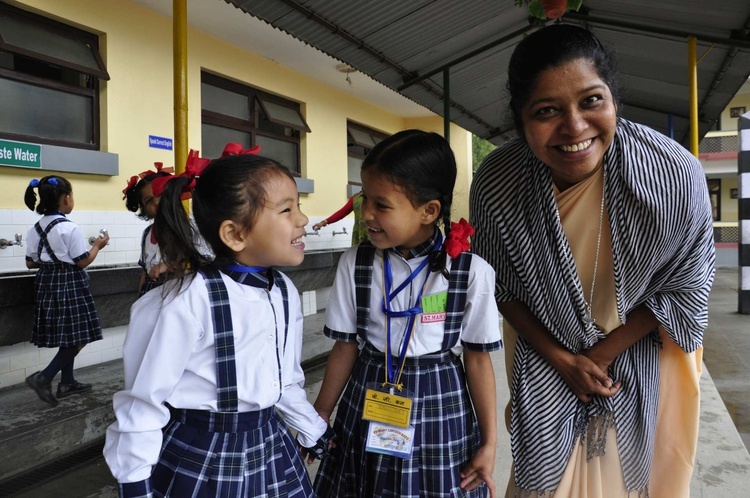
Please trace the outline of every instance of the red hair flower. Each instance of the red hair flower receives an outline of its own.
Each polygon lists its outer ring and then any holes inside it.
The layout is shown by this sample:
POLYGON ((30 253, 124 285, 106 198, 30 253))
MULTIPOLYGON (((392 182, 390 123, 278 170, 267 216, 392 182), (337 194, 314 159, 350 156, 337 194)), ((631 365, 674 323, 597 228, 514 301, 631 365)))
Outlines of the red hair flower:
POLYGON ((474 234, 475 232, 474 228, 462 217, 459 222, 460 223, 451 222, 451 229, 445 243, 445 248, 446 252, 451 258, 455 258, 460 254, 469 250, 470 244, 468 238, 474 234))
POLYGON ((260 146, 257 145, 249 149, 243 149, 242 145, 238 143, 228 143, 225 147, 220 157, 225 157, 233 155, 243 155, 245 154, 258 155, 260 151, 260 146))
POLYGON ((127 196, 127 192, 131 189, 135 187, 138 182, 140 178, 138 175, 133 175, 128 181, 126 187, 122 192, 123 194, 123 201, 127 196))

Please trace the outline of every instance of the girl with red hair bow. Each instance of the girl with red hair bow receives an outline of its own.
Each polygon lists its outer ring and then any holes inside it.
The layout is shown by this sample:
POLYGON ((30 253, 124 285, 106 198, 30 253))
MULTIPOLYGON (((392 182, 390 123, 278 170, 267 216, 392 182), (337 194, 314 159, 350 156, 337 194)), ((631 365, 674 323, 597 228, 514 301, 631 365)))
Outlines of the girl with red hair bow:
MULTIPOLYGON (((155 170, 147 170, 131 177, 123 191, 123 198, 126 202, 126 206, 129 211, 135 212, 140 219, 149 221, 154 219, 161 195, 155 195, 153 191, 154 181, 163 178, 172 177, 173 167, 164 168, 162 162, 154 162, 155 170)), ((139 297, 150 290, 161 285, 165 281, 162 277, 167 268, 161 261, 161 257, 155 234, 153 230, 153 224, 149 224, 144 230, 141 240, 141 250, 138 264, 143 270, 139 283, 138 292, 139 297)))

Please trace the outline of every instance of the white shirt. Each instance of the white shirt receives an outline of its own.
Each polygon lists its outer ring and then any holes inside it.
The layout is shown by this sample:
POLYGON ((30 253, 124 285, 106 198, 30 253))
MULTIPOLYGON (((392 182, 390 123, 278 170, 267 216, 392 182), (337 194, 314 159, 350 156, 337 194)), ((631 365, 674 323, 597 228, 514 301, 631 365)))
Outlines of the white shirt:
MULTIPOLYGON (((191 282, 187 280, 179 294, 172 292, 163 300, 161 289, 145 294, 132 306, 130 324, 123 348, 125 389, 113 395, 113 404, 117 420, 107 430, 104 455, 114 477, 120 482, 137 482, 149 477, 161 451, 162 429, 170 420, 165 401, 176 408, 217 411, 216 372, 214 345, 214 331, 208 295, 204 278, 197 274, 191 282)), ((290 325, 284 350, 283 300, 278 287, 274 286, 270 292, 238 283, 222 273, 229 296, 234 334, 239 412, 255 411, 274 406, 288 424, 299 431, 300 443, 312 447, 324 433, 327 425, 307 400, 304 388, 304 375, 300 365, 302 341, 302 315, 298 292, 290 280, 285 277, 289 295, 290 325), (278 346, 281 366, 281 384, 277 359, 278 346)))
MULTIPOLYGON (((48 243, 58 260, 74 265, 76 260, 82 259, 88 256, 88 250, 81 229, 74 223, 69 221, 59 223, 51 229, 47 236, 48 243)), ((52 263, 53 261, 47 250, 43 247, 40 255, 38 251, 40 237, 33 225, 27 233, 26 252, 26 257, 38 263, 52 263)), ((65 216, 59 214, 44 215, 39 222, 43 231, 54 220, 65 216)))
POLYGON ((144 235, 142 239, 141 257, 138 263, 148 275, 152 268, 158 265, 162 260, 158 243, 152 242, 151 232, 153 228, 153 225, 149 225, 144 231, 144 235))
MULTIPOLYGON (((476 255, 472 255, 465 308, 460 337, 461 342, 480 344, 498 343, 501 338, 497 305, 494 296, 495 272, 485 261, 476 255)), ((352 247, 341 256, 326 312, 326 327, 335 331, 355 335, 357 330, 354 270, 356 259, 357 247, 352 247)), ((383 251, 377 250, 374 257, 370 301, 369 325, 367 330, 368 340, 379 351, 384 352, 386 337, 386 317, 382 310, 383 298, 383 251)), ((416 324, 407 352, 407 356, 417 356, 440 351, 442 347, 445 320, 423 323, 425 314, 416 316, 416 324)), ((426 256, 407 260, 391 251, 389 256, 393 277, 392 293, 416 269, 426 256)), ((428 270, 424 268, 412 282, 391 301, 390 308, 397 311, 408 309, 420 303, 415 302, 428 270)), ((448 280, 438 271, 429 274, 423 297, 448 291, 448 280)), ((406 328, 408 318, 391 318, 391 347, 394 352, 398 350, 406 328)), ((456 356, 462 354, 463 348, 460 344, 451 349, 456 356)), ((357 336, 360 348, 364 346, 364 342, 357 336)), ((451 258, 447 257, 447 267, 450 268, 451 258)))

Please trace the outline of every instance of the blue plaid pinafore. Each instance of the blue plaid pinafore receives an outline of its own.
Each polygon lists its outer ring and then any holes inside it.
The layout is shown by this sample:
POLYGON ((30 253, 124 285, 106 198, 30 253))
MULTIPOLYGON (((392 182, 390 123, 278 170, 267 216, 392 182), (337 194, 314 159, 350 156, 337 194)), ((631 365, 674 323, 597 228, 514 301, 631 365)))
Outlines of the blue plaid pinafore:
MULTIPOLYGON (((152 473, 150 490, 144 482, 120 485, 121 495, 132 497, 148 496, 181 498, 200 497, 314 498, 311 483, 299 454, 299 450, 286 425, 280 418, 273 407, 253 412, 238 412, 238 401, 233 330, 228 293, 218 270, 201 270, 208 288, 214 325, 217 380, 218 412, 170 408, 171 420, 165 428, 161 455, 152 473), (136 491, 132 485, 143 487, 136 491)), ((282 276, 274 270, 273 285, 278 285, 284 299, 285 324, 288 324, 287 289, 282 276)), ((247 274, 235 279, 245 284, 268 288, 268 279, 260 275, 258 281, 250 281, 256 275, 247 274)))
MULTIPOLYGON (((89 288, 89 277, 85 270, 75 265, 60 261, 52 250, 47 237, 51 230, 60 223, 71 222, 63 216, 53 219, 43 230, 39 221, 33 226, 40 238, 37 254, 41 255, 44 250, 53 262, 35 261, 40 266, 34 281, 35 297, 35 308, 31 342, 40 347, 72 347, 85 344, 102 339, 102 332, 94 300, 89 288)), ((87 253, 77 259, 88 257, 87 253)))
MULTIPOLYGON (((384 355, 368 342, 361 351, 338 407, 334 429, 340 440, 329 457, 321 462, 314 486, 317 496, 329 498, 397 497, 402 498, 449 498, 486 496, 486 483, 469 493, 460 488, 460 472, 475 454, 480 442, 479 428, 466 385, 462 361, 450 349, 459 343, 467 292, 471 253, 463 253, 451 263, 447 309, 442 349, 438 352, 407 358, 401 380, 415 395, 412 418, 415 428, 413 455, 409 460, 364 451, 369 422, 361 419, 366 387, 370 382, 383 382, 385 366, 384 355)), ((357 309, 357 334, 365 340, 369 319, 370 289, 375 248, 367 242, 358 247, 354 280, 357 309)))

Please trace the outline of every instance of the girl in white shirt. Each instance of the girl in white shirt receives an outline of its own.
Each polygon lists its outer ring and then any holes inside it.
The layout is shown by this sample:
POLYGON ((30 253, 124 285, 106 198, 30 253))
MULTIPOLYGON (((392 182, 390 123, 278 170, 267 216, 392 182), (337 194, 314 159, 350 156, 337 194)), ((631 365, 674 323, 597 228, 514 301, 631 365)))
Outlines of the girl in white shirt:
POLYGON ((483 259, 466 252, 472 230, 465 221, 449 222, 457 166, 448 142, 438 134, 406 129, 376 144, 362 164, 362 218, 366 223, 370 240, 342 254, 326 314, 325 335, 336 340, 329 358, 321 390, 314 406, 327 420, 340 397, 334 428, 341 442, 321 464, 314 484, 317 495, 328 498, 396 496, 410 498, 494 496, 493 474, 496 439, 496 408, 494 374, 489 352, 500 347, 499 317, 494 297, 494 271, 483 259), (442 221, 446 239, 437 226, 442 221))
MULTIPOLYGON (((159 202, 160 196, 154 195, 152 188, 152 182, 157 178, 170 176, 173 168, 164 168, 162 162, 154 162, 156 171, 148 170, 130 178, 123 194, 127 209, 132 212, 137 213, 138 218, 149 221, 154 219, 159 202)), ((143 270, 139 284, 138 293, 139 297, 154 288, 158 287, 164 283, 163 275, 166 271, 166 265, 162 263, 161 256, 155 234, 153 230, 153 223, 143 230, 141 241, 141 253, 138 264, 143 270)))
POLYGON ((287 423, 298 431, 299 444, 322 456, 329 445, 333 432, 307 401, 301 366, 302 316, 298 292, 289 278, 270 267, 278 265, 300 265, 304 256, 302 238, 308 219, 299 209, 297 187, 289 171, 273 160, 244 153, 215 160, 201 172, 191 168, 166 182, 154 224, 164 260, 176 273, 161 289, 145 294, 133 305, 129 329, 123 348, 126 389, 114 395, 114 408, 117 419, 107 430, 104 455, 124 497, 172 496, 271 497, 294 496, 315 497, 299 451, 287 428, 287 423), (180 198, 191 191, 196 226, 217 257, 212 263, 197 249, 191 225, 180 198))
POLYGON ((35 306, 32 342, 40 347, 59 347, 58 352, 46 368, 27 377, 26 382, 42 400, 53 406, 58 405, 58 399, 92 390, 92 384, 75 381, 73 370, 75 357, 87 343, 102 339, 101 328, 93 297, 89 288, 89 278, 84 268, 94 261, 100 249, 110 240, 108 235, 96 239, 91 248, 87 249, 83 236, 78 226, 66 218, 75 207, 71 182, 60 176, 52 175, 31 181, 26 190, 24 199, 26 206, 44 216, 29 231, 27 236, 26 265, 28 269, 39 268, 34 281, 35 293, 35 306), (51 391, 51 382, 59 371, 61 375, 56 398, 51 391), (39 204, 34 189, 39 193, 39 204))

